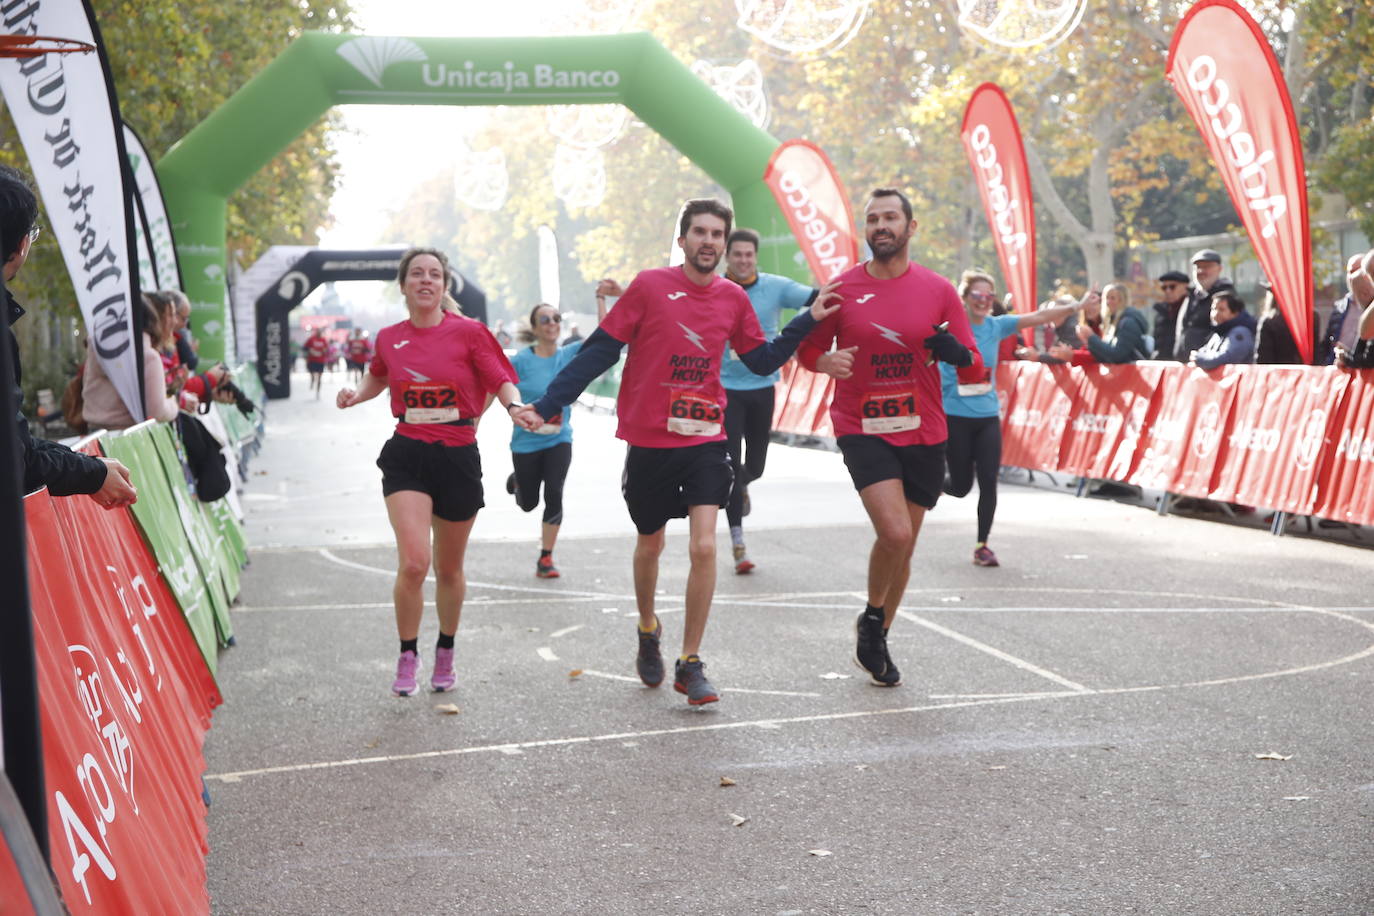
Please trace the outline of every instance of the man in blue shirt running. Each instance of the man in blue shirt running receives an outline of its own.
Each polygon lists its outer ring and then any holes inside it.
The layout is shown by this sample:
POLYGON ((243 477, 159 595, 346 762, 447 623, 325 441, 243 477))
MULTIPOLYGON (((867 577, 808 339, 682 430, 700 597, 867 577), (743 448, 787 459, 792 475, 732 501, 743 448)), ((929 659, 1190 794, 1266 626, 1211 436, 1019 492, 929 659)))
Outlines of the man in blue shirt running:
MULTIPOLYGON (((734 472, 734 482, 726 509, 736 574, 746 574, 755 567, 746 554, 741 518, 750 511, 747 485, 763 476, 774 411, 774 387, 779 378, 778 372, 763 376, 754 374, 727 347, 722 361, 721 380, 727 395, 725 422, 728 450, 734 472)), ((757 272, 758 232, 738 227, 727 238, 725 277, 745 289, 765 335, 770 339, 777 336, 782 309, 807 309, 819 291, 785 277, 757 272)))

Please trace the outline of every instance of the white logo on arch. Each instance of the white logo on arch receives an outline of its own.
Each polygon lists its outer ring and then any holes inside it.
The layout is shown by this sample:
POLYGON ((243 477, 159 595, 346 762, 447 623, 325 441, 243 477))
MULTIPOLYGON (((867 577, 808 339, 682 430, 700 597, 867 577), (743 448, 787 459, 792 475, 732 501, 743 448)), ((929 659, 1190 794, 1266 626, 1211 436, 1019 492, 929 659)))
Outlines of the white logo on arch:
POLYGON ((337 53, 377 87, 382 89, 382 77, 386 69, 393 64, 406 61, 423 62, 427 60, 427 56, 419 46, 408 39, 393 37, 378 37, 364 36, 349 41, 337 48, 337 53))

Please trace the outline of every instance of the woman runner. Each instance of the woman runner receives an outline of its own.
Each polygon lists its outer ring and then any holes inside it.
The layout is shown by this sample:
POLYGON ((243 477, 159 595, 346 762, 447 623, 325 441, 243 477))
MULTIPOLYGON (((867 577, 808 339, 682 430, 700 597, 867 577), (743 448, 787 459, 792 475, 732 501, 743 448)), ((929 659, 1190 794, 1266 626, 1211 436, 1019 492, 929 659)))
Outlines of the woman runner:
MULTIPOLYGON (((564 411, 547 421, 534 432, 514 426, 511 441, 513 472, 507 480, 507 491, 513 493, 522 512, 530 512, 539 505, 542 484, 544 505, 541 530, 541 551, 535 567, 536 577, 557 578, 560 574, 551 557, 563 518, 563 490, 572 455, 572 434, 569 411, 564 411)), ((559 348, 558 343, 562 319, 557 307, 540 303, 530 312, 528 325, 518 330, 518 340, 529 345, 517 353, 512 362, 519 377, 518 387, 521 400, 529 404, 544 394, 550 381, 581 350, 581 340, 559 348)), ((598 321, 604 319, 606 310, 604 294, 598 293, 598 321)))
POLYGON ((514 372, 492 335, 482 324, 444 309, 443 298, 451 277, 446 257, 434 248, 414 248, 403 254, 397 275, 410 317, 377 333, 374 358, 358 390, 345 388, 338 393, 337 406, 342 409, 370 400, 389 388, 392 414, 401 421, 378 457, 388 514, 397 540, 398 570, 393 595, 401 651, 392 692, 399 697, 416 694, 421 664, 417 646, 423 611, 423 585, 433 557, 439 630, 431 687, 437 692, 454 688, 453 648, 465 590, 463 565, 466 546, 477 511, 484 505, 475 423, 494 395, 508 411, 520 407, 514 372))
MULTIPOLYGON (((943 402, 947 418, 948 436, 946 451, 947 475, 943 491, 959 499, 970 493, 975 477, 979 488, 977 541, 972 562, 979 566, 999 566, 996 556, 987 544, 996 508, 998 475, 1002 449, 998 398, 992 381, 971 385, 959 384, 954 367, 940 362, 943 402)), ((995 374, 1001 340, 1024 328, 1063 320, 1078 308, 1076 304, 1056 306, 1025 314, 992 315, 996 299, 993 279, 985 273, 965 271, 959 280, 958 291, 964 303, 974 337, 986 366, 995 374)))

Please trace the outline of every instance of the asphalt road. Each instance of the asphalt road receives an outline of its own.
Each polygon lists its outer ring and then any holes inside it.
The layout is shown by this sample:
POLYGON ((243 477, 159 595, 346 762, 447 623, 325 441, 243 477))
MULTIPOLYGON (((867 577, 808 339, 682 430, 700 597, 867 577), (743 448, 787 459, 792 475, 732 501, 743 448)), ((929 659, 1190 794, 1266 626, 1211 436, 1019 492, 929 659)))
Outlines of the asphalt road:
MULTIPOLYGON (((842 914, 1363 913, 1374 911, 1368 723, 1374 710, 1374 615, 1368 599, 1374 556, 1368 549, 1179 517, 1039 486, 1004 484, 993 543, 1004 565, 990 570, 971 566, 974 498, 941 501, 923 531, 907 599, 890 641, 906 682, 890 691, 868 685, 850 659, 871 537, 837 454, 775 446, 748 520, 755 574, 734 577, 722 531, 718 594, 702 654, 722 702, 693 710, 671 688, 645 689, 633 678, 632 530, 617 491, 621 452, 608 417, 580 411, 558 581, 532 577, 538 518, 521 514, 504 492, 506 420, 494 414, 481 434, 490 500, 474 531, 454 693, 390 697, 396 649, 390 599, 393 558, 373 460, 390 427, 380 404, 342 413, 298 394, 296 400, 270 404, 269 436, 246 495, 253 548, 234 622, 239 644, 221 655, 222 707, 207 741, 211 811, 210 887, 216 913, 842 914)), ((671 524, 660 584, 666 649, 680 636, 686 524, 671 524)), ((431 612, 420 641, 428 664, 435 628, 431 612)))

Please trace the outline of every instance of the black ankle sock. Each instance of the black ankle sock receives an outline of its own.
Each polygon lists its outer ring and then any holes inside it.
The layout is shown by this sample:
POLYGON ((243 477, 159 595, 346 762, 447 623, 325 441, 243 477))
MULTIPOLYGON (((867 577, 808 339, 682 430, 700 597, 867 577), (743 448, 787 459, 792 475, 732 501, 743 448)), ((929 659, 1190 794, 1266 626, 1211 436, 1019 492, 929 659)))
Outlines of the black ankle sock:
POLYGON ((418 637, 414 639, 404 640, 400 641, 400 649, 401 653, 408 651, 418 654, 418 637))
POLYGON ((552 550, 547 550, 541 549, 540 554, 540 558, 548 557, 552 555, 552 550))
POLYGON ((437 639, 436 648, 441 649, 453 649, 455 636, 452 634, 445 634, 440 632, 437 639))
POLYGON ((885 616, 883 608, 874 606, 870 604, 866 604, 864 615, 869 618, 883 621, 885 616))

